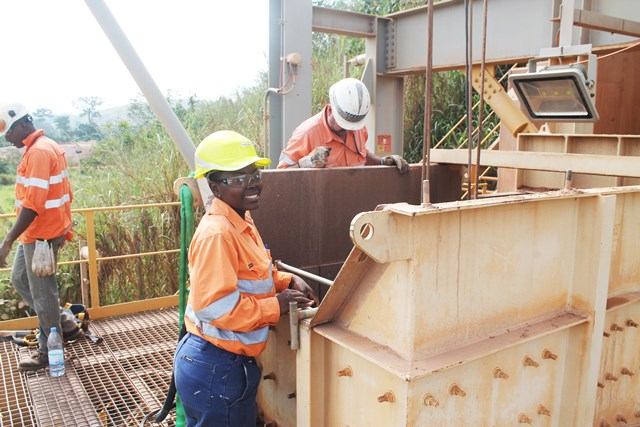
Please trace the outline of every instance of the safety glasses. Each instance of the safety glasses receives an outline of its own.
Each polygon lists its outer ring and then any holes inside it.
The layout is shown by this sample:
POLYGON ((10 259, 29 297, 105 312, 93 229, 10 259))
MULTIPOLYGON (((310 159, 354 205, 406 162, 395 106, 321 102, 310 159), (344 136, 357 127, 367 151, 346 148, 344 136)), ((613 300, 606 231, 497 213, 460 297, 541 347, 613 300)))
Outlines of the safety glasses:
POLYGON ((262 178, 261 177, 261 171, 257 170, 254 174, 245 174, 233 177, 225 178, 214 178, 210 176, 208 177, 209 181, 215 182, 222 183, 231 187, 240 188, 248 187, 253 183, 260 183, 262 178))

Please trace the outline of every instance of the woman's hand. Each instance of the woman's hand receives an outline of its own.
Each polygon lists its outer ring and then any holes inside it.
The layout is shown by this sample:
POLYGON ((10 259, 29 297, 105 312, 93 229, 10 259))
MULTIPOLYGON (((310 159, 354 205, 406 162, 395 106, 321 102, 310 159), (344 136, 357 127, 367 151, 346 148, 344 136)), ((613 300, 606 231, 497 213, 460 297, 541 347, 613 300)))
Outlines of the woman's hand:
POLYGON ((300 277, 296 275, 293 275, 291 280, 290 287, 291 288, 302 292, 308 299, 313 300, 312 306, 318 306, 320 302, 319 299, 311 287, 300 277))
POLYGON ((304 293, 298 290, 292 289, 286 289, 276 295, 279 304, 280 310, 280 315, 285 314, 289 312, 289 302, 295 301, 298 305, 298 307, 305 308, 310 306, 313 304, 313 300, 306 298, 304 293))

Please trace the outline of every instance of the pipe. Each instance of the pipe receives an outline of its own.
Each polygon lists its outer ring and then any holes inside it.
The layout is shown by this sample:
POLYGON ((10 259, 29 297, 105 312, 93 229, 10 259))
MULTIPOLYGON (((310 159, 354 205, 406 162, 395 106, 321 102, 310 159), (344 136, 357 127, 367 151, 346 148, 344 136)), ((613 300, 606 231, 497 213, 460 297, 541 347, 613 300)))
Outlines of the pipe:
POLYGON ((297 304, 294 300, 289 303, 289 310, 290 332, 290 348, 293 350, 299 350, 299 337, 297 311, 297 304))
POLYGON ((296 301, 289 302, 290 339, 290 348, 293 350, 299 350, 299 321, 305 319, 314 317, 318 309, 317 307, 315 308, 302 309, 298 310, 296 301))
POLYGON ((263 157, 270 157, 270 153, 268 152, 267 137, 270 116, 267 111, 267 107, 268 97, 270 93, 278 93, 278 90, 274 88, 268 88, 265 92, 263 100, 263 145, 263 157))
POLYGON ((192 171, 195 169, 195 146, 182 125, 137 54, 113 15, 103 0, 85 0, 86 5, 94 16, 121 58, 160 121, 183 157, 192 171))
POLYGON ((328 286, 332 286, 334 282, 330 280, 320 276, 305 271, 288 265, 278 260, 275 263, 276 267, 281 270, 286 270, 296 274, 302 277, 307 278, 328 286))

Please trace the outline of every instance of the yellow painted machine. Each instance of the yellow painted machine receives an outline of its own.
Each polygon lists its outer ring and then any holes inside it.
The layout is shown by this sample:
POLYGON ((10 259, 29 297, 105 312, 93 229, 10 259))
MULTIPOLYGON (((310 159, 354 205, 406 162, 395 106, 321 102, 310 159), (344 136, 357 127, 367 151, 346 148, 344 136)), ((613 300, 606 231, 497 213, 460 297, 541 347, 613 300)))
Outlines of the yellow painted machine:
MULTIPOLYGON (((640 4, 635 0, 492 0, 484 2, 450 0, 386 16, 374 16, 313 6, 310 0, 274 0, 270 2, 270 87, 280 87, 283 70, 296 70, 296 85, 283 94, 270 90, 266 153, 275 161, 293 128, 311 114, 311 36, 314 31, 356 36, 365 39, 364 67, 359 74, 370 90, 375 107, 368 117, 369 147, 379 154, 402 153, 404 77, 416 73, 468 68, 474 88, 503 120, 495 143, 475 155, 466 150, 429 149, 427 159, 404 177, 385 167, 266 171, 264 200, 254 217, 273 254, 284 262, 323 278, 316 284, 324 299, 316 311, 295 312, 272 329, 269 344, 259 361, 264 373, 258 400, 266 426, 507 426, 522 425, 568 427, 640 425, 640 65, 640 4), (490 71, 498 64, 529 64, 511 70, 539 80, 511 79, 523 108, 517 106, 506 85, 496 80, 490 71), (487 166, 497 167, 497 192, 462 201, 460 196, 481 186, 478 169, 487 166), (465 7, 474 17, 488 16, 488 25, 475 25, 465 41, 465 7), (542 84, 553 74, 562 81, 547 89, 542 84)), ((139 85, 192 167, 194 148, 153 86, 139 85)), ((86 1, 118 50, 131 53, 109 21, 114 21, 100 1, 86 1)), ((140 71, 134 55, 121 55, 138 81, 146 81, 145 70, 140 71)))
MULTIPOLYGON (((266 425, 277 426, 606 426, 640 425, 640 132, 637 102, 622 102, 640 97, 639 5, 628 3, 624 14, 609 2, 517 2, 527 13, 512 12, 513 2, 489 1, 489 10, 505 24, 488 32, 488 40, 507 28, 527 20, 529 37, 512 34, 489 54, 491 64, 529 61, 529 67, 511 71, 543 80, 513 81, 532 97, 530 106, 520 97, 521 110, 502 84, 473 66, 473 86, 502 119, 499 142, 473 156, 466 150, 430 149, 427 194, 423 194, 418 164, 405 179, 385 170, 274 171, 266 176, 267 196, 287 200, 307 185, 316 189, 315 195, 295 200, 296 212, 308 212, 304 219, 289 214, 291 206, 262 209, 255 215, 275 255, 286 262, 332 281, 317 312, 299 312, 273 328, 267 350, 260 359, 264 375, 259 400, 266 425), (460 191, 481 185, 468 176, 485 166, 497 167, 497 192, 462 201, 460 191), (533 35, 547 27, 554 30, 548 47, 533 35), (564 68, 549 92, 542 85, 557 69, 564 68), (569 63, 589 65, 590 73, 581 67, 566 70, 569 63), (568 87, 569 73, 582 85, 568 87), (622 36, 604 40, 603 30, 622 36), (349 242, 339 239, 348 224, 349 242), (551 61, 546 69, 540 66, 541 56, 551 61), (587 102, 573 110, 575 98, 587 102), (532 18, 550 17, 542 24, 532 18)), ((371 61, 361 77, 375 89, 378 109, 371 127, 395 141, 402 136, 393 123, 399 107, 390 100, 402 91, 401 77, 424 67, 426 48, 421 50, 429 9, 420 8, 379 19, 314 7, 311 20, 316 31, 358 34, 367 38, 367 56, 371 61), (357 25, 368 22, 373 30, 368 33, 357 25), (407 47, 410 37, 420 48, 407 47)), ((457 19, 464 2, 444 1, 434 6, 434 41, 451 48, 453 43, 444 39, 442 25, 457 19)), ((457 63, 444 48, 434 48, 434 69, 445 69, 457 63)), ((284 29, 283 41, 294 45, 284 29)))

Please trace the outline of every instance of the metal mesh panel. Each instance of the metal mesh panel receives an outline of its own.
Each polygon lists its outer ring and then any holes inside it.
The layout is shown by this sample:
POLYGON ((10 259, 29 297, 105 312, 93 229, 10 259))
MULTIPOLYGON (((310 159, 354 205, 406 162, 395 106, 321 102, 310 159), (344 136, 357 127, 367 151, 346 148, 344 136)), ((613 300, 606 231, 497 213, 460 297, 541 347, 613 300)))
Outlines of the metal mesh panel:
POLYGON ((19 372, 17 367, 19 359, 18 347, 10 342, 0 342, 0 348, 1 374, 2 386, 0 390, 0 426, 21 426, 28 427, 36 425, 35 423, 34 410, 28 395, 25 379, 19 372))
MULTIPOLYGON (((105 339, 101 345, 93 344, 89 339, 82 339, 65 347, 66 355, 66 373, 63 377, 51 378, 46 369, 20 376, 17 370, 18 358, 12 344, 5 344, 2 362, 4 391, 0 391, 1 426, 138 426, 146 414, 162 406, 169 386, 177 337, 177 309, 171 309, 116 317, 94 321, 90 327, 94 334, 105 339), (6 420, 7 412, 11 418, 6 420)), ((176 425, 173 410, 162 425, 169 427, 176 425)), ((28 355, 30 350, 23 348, 19 350, 22 356, 28 355)))

